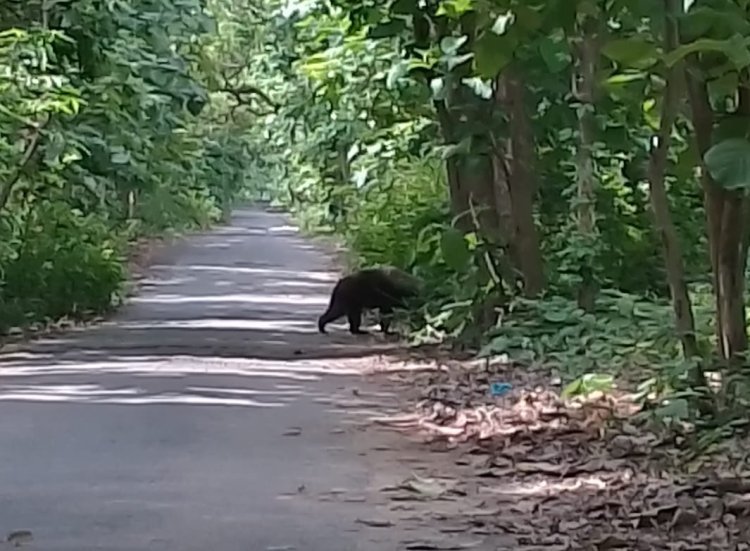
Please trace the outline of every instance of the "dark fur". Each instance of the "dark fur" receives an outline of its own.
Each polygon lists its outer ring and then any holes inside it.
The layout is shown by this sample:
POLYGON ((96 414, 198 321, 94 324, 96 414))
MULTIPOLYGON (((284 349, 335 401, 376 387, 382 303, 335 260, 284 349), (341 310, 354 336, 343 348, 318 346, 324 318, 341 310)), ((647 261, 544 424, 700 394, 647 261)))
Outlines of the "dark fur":
POLYGON ((362 334, 367 332, 360 330, 362 312, 366 309, 379 309, 381 331, 387 334, 394 308, 406 307, 409 299, 417 296, 419 292, 419 282, 412 276, 394 268, 367 268, 344 277, 338 281, 333 290, 328 308, 319 318, 318 325, 320 333, 326 333, 325 326, 346 314, 349 324, 349 329, 352 334, 362 334))

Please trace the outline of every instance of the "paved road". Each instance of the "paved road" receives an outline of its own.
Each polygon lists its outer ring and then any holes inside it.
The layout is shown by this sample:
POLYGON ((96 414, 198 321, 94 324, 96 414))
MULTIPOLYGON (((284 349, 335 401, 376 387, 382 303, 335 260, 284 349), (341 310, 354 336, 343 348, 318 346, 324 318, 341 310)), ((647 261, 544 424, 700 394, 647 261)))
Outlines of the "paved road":
POLYGON ((263 551, 267 549, 310 551, 392 550, 400 537, 396 530, 363 527, 355 520, 383 514, 355 496, 364 495, 373 474, 339 428, 347 418, 324 399, 362 383, 356 376, 372 345, 348 335, 341 321, 329 337, 316 334, 316 317, 325 307, 334 278, 330 257, 295 233, 281 215, 241 209, 228 226, 179 242, 161 252, 140 293, 109 323, 6 352, 0 359, 0 538, 17 529, 33 532, 32 549, 81 551, 96 550, 263 551), (352 500, 320 501, 320 493, 342 488, 352 500))

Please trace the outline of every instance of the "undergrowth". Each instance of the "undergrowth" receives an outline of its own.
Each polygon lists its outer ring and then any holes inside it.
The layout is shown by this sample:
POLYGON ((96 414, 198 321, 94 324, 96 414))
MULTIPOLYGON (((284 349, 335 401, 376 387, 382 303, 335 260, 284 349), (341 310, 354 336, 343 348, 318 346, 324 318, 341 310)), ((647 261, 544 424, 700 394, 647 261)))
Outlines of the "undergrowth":
POLYGON ((43 201, 22 212, 17 210, 14 217, 5 218, 0 231, 0 335, 29 326, 48 323, 64 318, 79 321, 109 312, 120 304, 124 295, 129 245, 139 239, 206 227, 219 219, 221 213, 211 196, 203 194, 169 194, 157 192, 142 196, 134 218, 125 221, 114 219, 98 212, 85 213, 59 201, 43 201))
MULTIPOLYGON (((505 355, 520 365, 543 365, 558 373, 570 393, 584 393, 613 384, 614 379, 670 397, 684 387, 692 364, 683 357, 674 328, 672 309, 667 299, 649 298, 612 287, 602 289, 594 312, 586 313, 570 298, 553 293, 533 301, 512 294, 500 308, 497 322, 477 336, 477 305, 497 291, 484 276, 487 257, 473 237, 457 239, 450 223, 444 175, 437 162, 417 160, 393 166, 378 185, 354 192, 355 198, 349 200, 346 216, 337 222, 327 219, 323 210, 309 210, 303 205, 291 205, 296 218, 307 231, 338 234, 350 251, 350 269, 377 264, 394 265, 421 277, 426 282, 427 302, 416 312, 411 312, 411 343, 442 342, 480 344, 474 348, 480 356, 505 355)), ((691 286, 698 339, 703 357, 708 357, 714 337, 712 291, 705 283, 691 286)), ((567 276, 563 273, 552 280, 551 288, 564 288, 567 276)), ((553 264, 548 271, 563 271, 553 264)))

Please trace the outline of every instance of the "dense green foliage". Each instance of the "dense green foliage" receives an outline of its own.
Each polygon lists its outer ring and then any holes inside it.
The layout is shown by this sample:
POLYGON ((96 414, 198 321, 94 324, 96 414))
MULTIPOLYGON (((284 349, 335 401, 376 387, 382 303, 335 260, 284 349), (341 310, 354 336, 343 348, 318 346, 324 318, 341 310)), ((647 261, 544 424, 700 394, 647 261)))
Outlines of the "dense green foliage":
POLYGON ((216 41, 215 23, 199 0, 123 2, 82 1, 78 2, 10 2, 0 7, 0 123, 2 130, 0 145, 0 332, 25 323, 66 316, 78 317, 107 310, 117 303, 121 293, 128 242, 139 235, 206 226, 230 206, 235 194, 242 189, 250 150, 242 118, 227 119, 220 101, 207 106, 210 80, 215 70, 206 60, 206 53, 216 41))
MULTIPOLYGON (((364 3, 342 1, 316 2, 265 17, 240 10, 232 14, 240 26, 266 29, 253 43, 251 83, 271 93, 281 108, 265 120, 266 141, 258 144, 258 158, 277 166, 272 193, 311 228, 342 234, 362 264, 390 262, 425 276, 434 295, 421 316, 417 340, 452 337, 482 345, 484 352, 509 352, 513 357, 555 364, 568 379, 586 372, 643 369, 657 388, 681 390, 700 368, 713 371, 718 356, 741 362, 743 338, 728 348, 716 339, 717 323, 728 327, 710 294, 722 271, 713 273, 705 189, 735 189, 721 200, 746 202, 748 129, 743 102, 750 64, 746 1, 715 0, 688 2, 542 2, 459 0, 364 3), (532 241, 514 243, 521 230, 482 219, 483 211, 492 210, 502 219, 508 195, 487 199, 503 185, 515 193, 530 188, 531 218, 538 231, 544 281, 541 292, 528 292, 528 273, 518 277, 532 241), (687 67, 700 86, 705 71, 712 121, 707 144, 700 117, 701 101, 675 75, 687 67), (514 157, 529 136, 531 173, 514 157), (593 309, 579 296, 586 287, 595 294, 593 309), (689 317, 679 302, 687 283, 689 317), (670 297, 684 317, 675 326, 670 297), (672 43, 674 21, 680 29, 682 43, 672 43), (514 85, 519 83, 521 102, 513 103, 514 85), (593 71, 586 77, 586 63, 593 58, 593 71), (669 138, 662 160, 659 144, 669 138), (659 204, 659 188, 665 191, 666 202, 659 204), (485 177, 488 157, 495 163, 485 177), (524 113, 530 129, 523 135, 524 113)), ((741 230, 715 240, 747 252, 741 230)), ((744 330, 744 312, 734 315, 744 330)))
POLYGON ((705 384, 704 373, 717 367, 735 375, 747 348, 744 302, 750 141, 750 5, 744 0, 646 1, 390 0, 384 2, 248 0, 156 0, 132 2, 84 0, 79 2, 29 2, 1 8, 0 80, 0 209, 1 329, 32 319, 100 311, 115 303, 123 277, 122 258, 127 243, 138 234, 208 225, 242 196, 262 193, 289 208, 308 228, 342 235, 361 264, 390 263, 427 279, 431 299, 415 319, 415 340, 451 339, 522 359, 552 363, 571 378, 586 372, 647 369, 664 389, 680 390, 705 384))

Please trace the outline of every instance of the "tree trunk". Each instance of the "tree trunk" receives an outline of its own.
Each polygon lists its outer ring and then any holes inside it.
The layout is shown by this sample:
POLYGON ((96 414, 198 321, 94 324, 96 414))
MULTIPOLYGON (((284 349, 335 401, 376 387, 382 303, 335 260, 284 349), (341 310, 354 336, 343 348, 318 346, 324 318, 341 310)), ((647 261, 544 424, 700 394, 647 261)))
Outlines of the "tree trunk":
MULTIPOLYGON (((494 263, 494 252, 502 249, 504 240, 497 204, 496 182, 493 167, 494 159, 490 147, 482 147, 482 142, 489 142, 488 134, 478 132, 473 123, 491 111, 489 102, 475 96, 459 79, 455 79, 449 93, 449 109, 445 104, 436 103, 441 130, 446 143, 455 144, 470 138, 472 142, 472 151, 451 156, 445 161, 449 186, 452 212, 457 218, 456 226, 464 232, 476 231, 494 263)), ((476 327, 480 332, 494 325, 497 317, 496 308, 504 293, 501 285, 474 305, 473 310, 476 327)), ((490 283, 495 266, 490 267, 483 262, 489 262, 486 254, 483 259, 478 259, 479 278, 482 285, 490 283)))
MULTIPOLYGON (((462 185, 456 157, 452 156, 447 159, 445 163, 446 176, 449 188, 449 195, 451 211, 454 217, 457 217, 457 224, 458 228, 466 232, 471 231, 471 221, 468 214, 469 210, 468 196, 462 185)), ((455 143, 456 139, 453 122, 450 113, 444 103, 437 100, 434 104, 437 114, 441 132, 445 143, 455 143)))
MULTIPOLYGON (((697 355, 693 309, 687 287, 682 256, 681 244, 671 216, 665 184, 666 165, 671 141, 671 135, 677 112, 680 95, 677 78, 681 71, 677 66, 667 71, 660 126, 658 134, 658 143, 651 153, 648 173, 651 203, 655 221, 663 246, 663 254, 677 330, 685 357, 689 358, 697 355)), ((679 44, 676 25, 673 18, 682 11, 681 0, 665 0, 666 15, 665 42, 665 52, 673 51, 679 44)), ((701 383, 703 378, 702 372, 693 374, 696 383, 701 383)))
POLYGON ((743 222, 744 220, 743 241, 741 249, 742 253, 742 258, 739 260, 743 270, 747 271, 748 249, 750 246, 750 201, 746 200, 744 205, 743 222))
POLYGON ((510 172, 505 157, 504 148, 499 142, 493 148, 492 164, 494 183, 495 207, 497 214, 504 253, 499 262, 501 276, 507 287, 515 291, 519 280, 517 268, 520 264, 518 259, 519 253, 517 245, 516 232, 512 209, 513 209, 509 184, 510 172))
POLYGON ((719 313, 722 319, 721 325, 723 329, 721 347, 724 359, 733 360, 746 351, 748 346, 744 293, 744 267, 741 262, 745 255, 741 249, 744 242, 743 227, 744 197, 737 192, 727 193, 723 211, 718 260, 719 275, 718 279, 719 289, 718 297, 719 303, 719 313))
MULTIPOLYGON (((582 25, 578 55, 577 80, 573 86, 573 93, 581 105, 579 112, 579 145, 577 163, 577 206, 578 232, 584 238, 584 242, 592 242, 596 228, 595 196, 596 178, 594 170, 593 153, 596 123, 594 112, 595 105, 596 74, 599 51, 598 20, 590 15, 582 25)), ((597 292, 597 287, 592 268, 588 266, 581 266, 582 281, 578 291, 578 305, 588 312, 594 309, 597 292)))
POLYGON ((528 297, 536 296, 543 290, 544 284, 543 262, 538 233, 534 219, 533 205, 537 184, 534 166, 535 155, 533 133, 529 116, 524 106, 525 90, 524 83, 514 68, 508 68, 501 78, 502 94, 509 118, 511 165, 510 176, 508 180, 511 203, 510 211, 513 221, 517 265, 524 277, 524 294, 528 297))
MULTIPOLYGON (((715 183, 702 160, 712 144, 714 114, 709 98, 705 81, 699 80, 696 72, 686 71, 692 118, 697 148, 701 158, 701 180, 708 225, 709 248, 713 277, 713 285, 716 304, 716 323, 720 354, 726 360, 733 362, 748 349, 744 293, 744 277, 746 253, 743 249, 746 243, 743 216, 746 200, 740 192, 725 190, 715 183)), ((750 111, 747 93, 740 92, 739 112, 750 111)), ((695 64, 695 56, 690 60, 695 64)))

